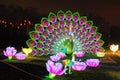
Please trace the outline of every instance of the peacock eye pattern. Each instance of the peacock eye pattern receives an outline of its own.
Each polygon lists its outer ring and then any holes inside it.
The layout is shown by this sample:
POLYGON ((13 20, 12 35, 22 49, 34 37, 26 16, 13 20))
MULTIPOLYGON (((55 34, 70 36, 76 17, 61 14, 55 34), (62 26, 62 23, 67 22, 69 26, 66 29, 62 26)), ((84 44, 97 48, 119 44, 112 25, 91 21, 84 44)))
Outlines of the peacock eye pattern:
POLYGON ((55 54, 59 52, 61 52, 62 48, 61 45, 67 40, 65 39, 69 38, 71 34, 73 37, 73 42, 74 48, 73 46, 73 51, 83 51, 87 53, 92 53, 103 52, 104 50, 103 46, 104 42, 101 38, 102 35, 98 32, 97 31, 97 27, 93 25, 93 21, 89 20, 88 21, 86 16, 79 16, 81 15, 77 12, 72 13, 70 10, 64 12, 61 10, 57 12, 57 14, 56 14, 52 12, 49 13, 48 18, 42 18, 41 22, 39 24, 35 24, 35 29, 29 33, 30 39, 26 41, 26 44, 33 49, 33 54, 41 54, 39 55, 48 54, 55 54))

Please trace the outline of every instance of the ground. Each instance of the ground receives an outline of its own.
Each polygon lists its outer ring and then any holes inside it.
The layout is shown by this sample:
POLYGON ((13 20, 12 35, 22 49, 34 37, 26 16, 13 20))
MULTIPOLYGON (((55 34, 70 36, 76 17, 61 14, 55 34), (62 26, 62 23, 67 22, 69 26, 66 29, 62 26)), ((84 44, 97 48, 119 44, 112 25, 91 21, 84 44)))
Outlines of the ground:
MULTIPOLYGON (((48 60, 48 56, 42 56, 40 57, 28 57, 26 60, 22 61, 18 61, 13 58, 13 60, 12 61, 8 61, 5 56, 4 58, 0 60, 0 80, 44 80, 45 76, 49 74, 48 73, 45 66, 45 62, 48 60)), ((120 72, 120 51, 116 52, 116 54, 112 54, 112 52, 111 51, 107 51, 105 57, 101 58, 99 58, 101 61, 100 66, 96 68, 92 68, 86 67, 88 68, 84 71, 80 72, 76 71, 72 71, 72 73, 73 74, 69 75, 56 76, 54 80, 120 80, 120 76, 119 78, 120 72)))

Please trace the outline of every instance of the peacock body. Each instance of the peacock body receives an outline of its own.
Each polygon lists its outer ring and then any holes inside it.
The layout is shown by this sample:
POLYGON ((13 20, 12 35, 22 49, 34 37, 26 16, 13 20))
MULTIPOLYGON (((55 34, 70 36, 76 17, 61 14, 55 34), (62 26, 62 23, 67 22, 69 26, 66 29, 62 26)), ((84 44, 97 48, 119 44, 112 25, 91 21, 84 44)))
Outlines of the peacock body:
POLYGON ((103 40, 99 39, 101 38, 101 34, 98 32, 97 31, 97 27, 95 26, 93 26, 93 22, 89 20, 88 21, 86 16, 79 16, 81 15, 77 12, 72 13, 70 10, 66 11, 65 13, 61 10, 59 11, 58 12, 56 16, 54 13, 50 12, 48 18, 42 18, 41 22, 39 24, 35 24, 35 30, 34 30, 29 33, 30 37, 30 39, 26 41, 27 45, 33 49, 32 53, 33 55, 38 54, 42 55, 45 54, 56 54, 60 52, 62 52, 69 55, 72 55, 73 52, 78 51, 83 51, 85 53, 92 53, 103 52, 104 50, 102 46, 104 44, 103 40))

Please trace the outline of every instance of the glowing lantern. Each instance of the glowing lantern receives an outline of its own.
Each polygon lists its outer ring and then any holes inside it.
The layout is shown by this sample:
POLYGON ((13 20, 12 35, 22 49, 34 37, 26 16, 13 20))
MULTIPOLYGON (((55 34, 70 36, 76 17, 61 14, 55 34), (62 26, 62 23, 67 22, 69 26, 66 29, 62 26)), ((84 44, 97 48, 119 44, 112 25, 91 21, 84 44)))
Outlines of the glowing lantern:
POLYGON ((52 61, 56 61, 60 60, 61 57, 56 55, 52 55, 54 56, 50 56, 50 58, 52 61))
POLYGON ((119 46, 120 45, 114 45, 113 43, 110 47, 110 50, 113 51, 113 55, 117 50, 118 52, 119 46))
POLYGON ((59 53, 58 53, 55 55, 61 58, 64 58, 65 56, 65 54, 61 52, 59 53))
POLYGON ((32 49, 30 48, 22 48, 22 50, 26 55, 27 57, 32 51, 32 49))
POLYGON ((7 46, 6 51, 3 51, 4 55, 8 57, 8 58, 10 61, 15 54, 16 54, 17 50, 13 47, 8 47, 7 46))
POLYGON ((105 55, 105 53, 103 52, 98 52, 96 53, 97 57, 104 57, 105 55))
POLYGON ((75 61, 72 67, 73 70, 82 71, 84 71, 86 69, 87 65, 83 62, 75 61))
POLYGON ((95 67, 99 66, 100 61, 98 60, 100 59, 88 59, 87 58, 86 63, 89 67, 95 67))
POLYGON ((47 71, 50 73, 48 77, 51 79, 52 79, 57 75, 61 75, 65 73, 66 69, 62 69, 63 67, 64 66, 60 63, 55 63, 49 60, 48 60, 46 64, 47 71))
POLYGON ((81 51, 77 52, 75 55, 78 57, 84 57, 84 53, 81 51))
POLYGON ((15 55, 15 56, 17 60, 24 60, 26 58, 26 54, 24 54, 21 52, 15 55))

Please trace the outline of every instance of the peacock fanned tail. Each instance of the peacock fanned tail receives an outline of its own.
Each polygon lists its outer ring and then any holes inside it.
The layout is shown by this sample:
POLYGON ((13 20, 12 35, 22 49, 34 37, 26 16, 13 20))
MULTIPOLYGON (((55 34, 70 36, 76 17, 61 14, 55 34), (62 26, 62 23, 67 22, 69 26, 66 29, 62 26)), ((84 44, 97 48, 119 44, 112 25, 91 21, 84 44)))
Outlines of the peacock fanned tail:
POLYGON ((85 16, 79 16, 81 15, 77 12, 72 13, 70 10, 66 11, 65 14, 62 10, 58 11, 57 15, 52 12, 49 13, 48 18, 42 18, 41 22, 39 24, 35 24, 35 29, 29 33, 30 39, 26 41, 27 45, 31 48, 33 49, 32 55, 39 54, 41 55, 46 54, 57 54, 55 53, 61 52, 63 43, 67 40, 72 32, 73 39, 73 43, 74 47, 73 46, 73 51, 83 51, 87 53, 91 53, 102 52, 104 51, 104 48, 102 47, 104 43, 103 40, 100 39, 102 35, 98 32, 97 31, 97 27, 93 25, 93 21, 87 20, 87 17, 85 16))

